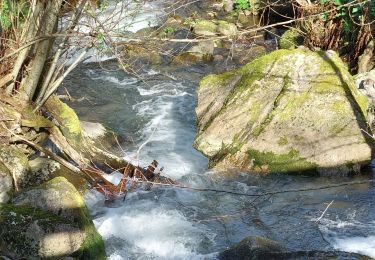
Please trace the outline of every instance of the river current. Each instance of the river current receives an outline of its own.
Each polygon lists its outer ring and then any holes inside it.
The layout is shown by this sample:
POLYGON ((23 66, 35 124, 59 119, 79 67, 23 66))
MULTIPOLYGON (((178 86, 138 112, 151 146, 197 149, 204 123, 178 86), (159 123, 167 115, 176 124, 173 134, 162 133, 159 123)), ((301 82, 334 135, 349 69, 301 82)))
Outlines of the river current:
MULTIPOLYGON (((227 193, 205 192, 167 187, 153 187, 149 192, 141 189, 127 195, 125 201, 107 205, 102 195, 93 191, 86 195, 86 202, 93 217, 94 224, 104 239, 108 259, 215 259, 220 252, 237 243, 247 236, 261 236, 278 241, 290 250, 339 250, 363 254, 375 258, 375 187, 370 183, 316 191, 287 193, 256 199, 227 193)), ((112 58, 92 51, 85 63, 72 72, 63 84, 73 97, 82 101, 69 103, 78 113, 81 120, 100 122, 117 132, 123 139, 123 156, 135 165, 147 166, 154 158, 165 168, 163 174, 186 186, 233 191, 249 194, 299 188, 310 188, 354 180, 374 178, 370 175, 352 177, 324 177, 292 176, 283 174, 261 175, 235 171, 219 172, 208 169, 208 160, 192 147, 196 131, 196 118, 194 110, 197 101, 196 89, 202 77, 214 70, 211 66, 202 64, 190 67, 160 66, 140 70, 137 77, 121 72, 115 62, 88 63, 112 58)), ((133 32, 157 23, 164 14, 163 4, 171 2, 162 0, 149 1, 141 6, 142 12, 132 15, 132 9, 140 8, 136 0, 109 1, 109 7, 99 15, 99 20, 113 22, 107 18, 112 16, 118 28, 133 32), (118 12, 120 6, 126 6, 130 12, 118 12)), ((119 182, 121 175, 113 174, 107 178, 114 183, 119 182)))
MULTIPOLYGON (((375 188, 371 183, 316 191, 288 193, 265 197, 255 201, 250 197, 223 193, 205 192, 166 187, 154 187, 149 191, 139 190, 128 195, 125 201, 108 206, 102 195, 92 191, 87 195, 86 201, 93 217, 94 223, 105 242, 108 259, 215 259, 217 254, 248 236, 259 235, 278 241, 291 250, 340 250, 360 253, 375 258, 375 188), (322 212, 332 203, 322 217, 322 212)), ((115 63, 107 62, 100 66, 94 63, 81 65, 63 84, 74 98, 87 97, 83 101, 71 103, 83 120, 100 122, 118 132, 124 139, 124 157, 133 163, 146 166, 155 158, 164 168, 164 174, 187 186, 235 191, 249 194, 269 191, 313 187, 354 180, 348 177, 324 177, 292 176, 283 174, 263 175, 241 172, 216 172, 208 169, 208 160, 192 147, 196 129, 196 118, 194 110, 197 101, 196 90, 200 78, 212 70, 208 65, 196 66, 187 68, 155 67, 142 70, 137 77, 118 71, 115 63)), ((107 176, 114 183, 119 181, 120 175, 107 176)), ((372 178, 367 175, 353 178, 356 180, 372 178)))

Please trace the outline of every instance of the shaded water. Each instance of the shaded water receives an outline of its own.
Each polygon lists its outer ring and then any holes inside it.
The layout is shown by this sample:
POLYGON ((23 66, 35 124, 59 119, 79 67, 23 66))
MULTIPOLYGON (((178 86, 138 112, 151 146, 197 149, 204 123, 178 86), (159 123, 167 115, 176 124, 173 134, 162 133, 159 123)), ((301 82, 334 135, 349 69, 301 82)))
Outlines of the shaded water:
MULTIPOLYGON (((93 192, 88 195, 87 202, 93 216, 95 225, 105 241, 109 259, 214 259, 217 253, 251 235, 259 235, 278 241, 292 250, 328 250, 337 249, 360 253, 375 257, 375 188, 369 184, 363 184, 326 190, 296 193, 288 193, 267 197, 253 201, 254 198, 214 192, 201 192, 161 187, 155 187, 150 191, 138 191, 128 195, 125 202, 111 207, 107 207, 102 196, 93 192), (316 221, 323 211, 332 200, 334 201, 320 221, 316 221)), ((227 172, 218 173, 207 169, 207 159, 191 147, 196 133, 194 108, 196 104, 195 90, 201 77, 210 71, 210 67, 200 66, 188 68, 166 68, 160 67, 140 73, 142 80, 119 71, 114 71, 115 64, 107 63, 106 70, 95 64, 87 64, 76 70, 64 84, 76 99, 86 95, 89 99, 71 104, 78 112, 81 119, 103 123, 116 131, 128 141, 125 157, 136 164, 146 165, 154 158, 165 168, 164 172, 169 176, 188 186, 232 190, 249 194, 259 192, 287 189, 312 187, 353 180, 349 178, 318 178, 278 174, 266 176, 245 173, 227 172), (149 140, 137 156, 137 148, 147 140, 149 140)), ((119 176, 109 177, 115 183, 119 176)), ((371 178, 362 176, 355 179, 371 178)))

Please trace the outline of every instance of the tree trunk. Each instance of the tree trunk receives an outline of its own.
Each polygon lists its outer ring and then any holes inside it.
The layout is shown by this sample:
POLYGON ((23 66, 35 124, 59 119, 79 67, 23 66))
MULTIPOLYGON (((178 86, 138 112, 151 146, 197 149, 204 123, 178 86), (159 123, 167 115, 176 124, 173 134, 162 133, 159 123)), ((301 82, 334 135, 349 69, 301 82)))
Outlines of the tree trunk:
MULTIPOLYGON (((35 44, 35 54, 27 68, 28 72, 24 79, 21 81, 20 90, 19 90, 21 98, 27 101, 32 101, 36 91, 39 82, 41 77, 42 72, 47 60, 52 44, 53 38, 49 38, 51 39, 46 39, 35 44)), ((63 0, 56 0, 52 1, 43 1, 46 6, 44 10, 42 20, 38 31, 38 35, 45 36, 50 36, 53 32, 55 28, 60 10, 61 6, 63 0)), ((35 17, 31 17, 31 22, 36 21, 35 17)))

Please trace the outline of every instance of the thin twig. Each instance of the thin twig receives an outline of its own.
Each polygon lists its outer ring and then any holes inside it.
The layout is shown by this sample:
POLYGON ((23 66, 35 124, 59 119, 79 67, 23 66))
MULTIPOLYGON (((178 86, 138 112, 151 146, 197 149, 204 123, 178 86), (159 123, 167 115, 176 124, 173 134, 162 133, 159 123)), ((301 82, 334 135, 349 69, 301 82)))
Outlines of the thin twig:
POLYGON ((334 201, 333 199, 327 206, 321 215, 315 222, 319 222, 321 220, 328 209, 332 204, 334 201))

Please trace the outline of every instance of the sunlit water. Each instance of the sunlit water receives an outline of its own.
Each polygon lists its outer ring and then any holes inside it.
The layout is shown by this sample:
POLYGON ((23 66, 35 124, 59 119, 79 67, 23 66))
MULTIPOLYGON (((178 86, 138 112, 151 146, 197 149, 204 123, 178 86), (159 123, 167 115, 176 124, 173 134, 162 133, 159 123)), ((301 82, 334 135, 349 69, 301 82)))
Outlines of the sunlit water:
MULTIPOLYGON (((325 190, 300 193, 288 193, 259 199, 253 202, 254 198, 214 192, 201 192, 171 188, 154 187, 151 191, 139 191, 129 194, 125 200, 109 207, 105 205, 103 196, 94 192, 87 195, 87 203, 93 216, 95 225, 104 239, 109 259, 214 259, 218 253, 238 242, 247 236, 260 235, 280 242, 291 250, 331 250, 336 249, 359 253, 375 257, 375 188, 369 184, 359 185, 325 190), (323 211, 332 200, 334 201, 320 221, 317 222, 323 211)), ((108 64, 104 68, 93 64, 83 66, 73 73, 64 84, 75 98, 87 96, 88 100, 72 103, 83 120, 99 121, 115 130, 127 140, 127 144, 125 157, 135 164, 145 166, 154 158, 165 167, 165 174, 183 184, 193 187, 205 187, 250 193, 287 189, 313 187, 352 180, 348 178, 318 178, 282 175, 263 176, 254 174, 227 172, 218 173, 207 169, 208 160, 191 146, 196 132, 195 122, 196 88, 202 75, 208 72, 207 67, 195 67, 187 69, 157 68, 146 70, 141 73, 143 80, 118 71, 113 71, 115 64, 108 64), (138 149, 147 139, 148 143, 137 153, 138 149)), ((114 182, 118 181, 119 176, 110 176, 109 179, 114 182)))

